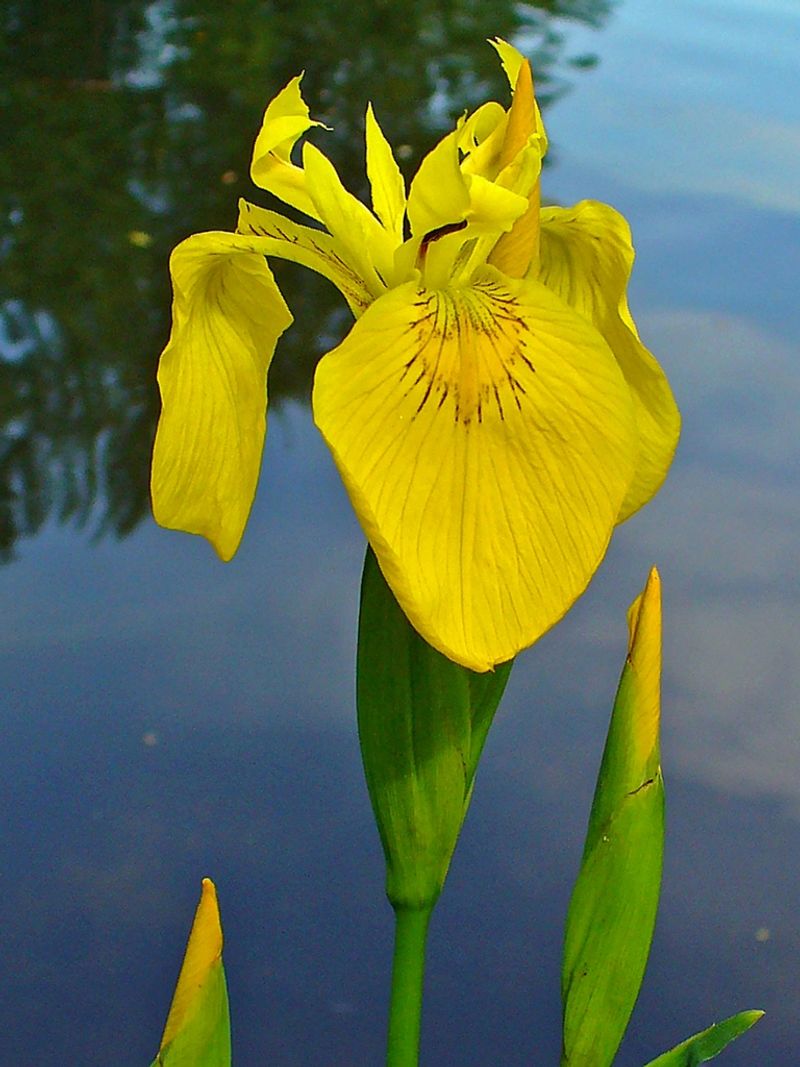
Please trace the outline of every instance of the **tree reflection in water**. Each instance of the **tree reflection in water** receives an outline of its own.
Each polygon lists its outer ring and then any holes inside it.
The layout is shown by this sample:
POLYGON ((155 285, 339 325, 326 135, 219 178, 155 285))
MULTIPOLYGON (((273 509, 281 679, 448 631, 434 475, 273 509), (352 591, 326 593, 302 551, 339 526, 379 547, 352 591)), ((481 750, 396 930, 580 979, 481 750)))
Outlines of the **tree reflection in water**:
MULTIPOLYGON (((564 89, 570 69, 592 63, 591 57, 564 58, 563 19, 601 26, 612 0, 554 0, 544 3, 394 0, 373 3, 243 0, 228 4, 159 0, 145 7, 130 0, 84 0, 66 6, 30 0, 7 6, 0 54, 7 79, 0 93, 0 139, 8 147, 0 165, 3 204, 0 220, 0 559, 11 559, 17 539, 33 534, 51 517, 123 536, 148 512, 149 457, 158 404, 154 370, 169 329, 168 255, 173 245, 190 232, 231 227, 239 194, 266 204, 268 195, 252 188, 246 170, 265 102, 295 73, 305 68, 304 92, 314 116, 334 128, 317 138, 351 190, 364 194, 363 126, 365 102, 371 99, 391 144, 402 146, 401 164, 408 175, 455 115, 490 95, 503 99, 503 76, 485 39, 496 34, 514 40, 531 56, 543 105, 564 89)), ((345 330, 349 317, 334 289, 309 273, 276 263, 276 274, 297 321, 279 347, 270 377, 270 402, 307 397, 316 359, 345 330)))

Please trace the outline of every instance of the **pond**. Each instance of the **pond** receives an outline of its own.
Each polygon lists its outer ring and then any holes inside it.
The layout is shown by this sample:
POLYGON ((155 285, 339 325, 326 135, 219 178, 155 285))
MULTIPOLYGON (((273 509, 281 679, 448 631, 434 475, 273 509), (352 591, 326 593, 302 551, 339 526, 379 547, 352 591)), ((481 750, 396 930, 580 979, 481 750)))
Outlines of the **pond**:
POLYGON ((668 372, 684 416, 684 434, 670 479, 652 504, 618 531, 600 573, 565 621, 519 658, 482 762, 471 810, 431 932, 422 1062, 472 1067, 559 1062, 559 944, 625 640, 624 610, 657 562, 666 599, 663 745, 668 827, 663 897, 648 972, 618 1064, 636 1067, 688 1035, 742 1008, 765 1008, 767 1017, 719 1062, 791 1067, 800 1055, 796 997, 800 936, 800 668, 799 664, 800 392, 796 279, 800 273, 800 93, 797 89, 798 10, 792 0, 457 2, 314 3, 90 0, 59 6, 31 0, 5 11, 3 112, 0 515, 3 706, 0 867, 6 911, 1 936, 0 1065, 145 1067, 156 1050, 202 876, 217 880, 225 930, 236 1064, 366 1067, 381 1062, 392 933, 380 849, 363 783, 354 720, 354 636, 364 540, 307 406, 313 364, 346 330, 348 318, 333 287, 287 268, 278 277, 297 321, 275 356, 269 438, 254 511, 236 560, 223 566, 204 541, 157 528, 148 514, 148 463, 157 412, 156 363, 169 331, 168 250, 187 233, 232 226, 237 196, 267 202, 247 181, 248 154, 267 99, 301 69, 312 113, 334 129, 319 136, 352 190, 363 190, 362 109, 370 98, 408 173, 461 109, 506 92, 487 36, 502 35, 531 56, 552 147, 543 193, 559 204, 590 197, 614 204, 630 221, 638 251, 630 298, 641 334, 668 372))

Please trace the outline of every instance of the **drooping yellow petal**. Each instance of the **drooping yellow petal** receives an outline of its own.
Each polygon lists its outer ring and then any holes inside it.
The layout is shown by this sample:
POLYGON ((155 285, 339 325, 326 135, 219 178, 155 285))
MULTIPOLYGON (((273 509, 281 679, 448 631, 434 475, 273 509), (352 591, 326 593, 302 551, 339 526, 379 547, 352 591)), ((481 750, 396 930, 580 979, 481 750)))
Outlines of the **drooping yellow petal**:
POLYGON ((254 183, 313 218, 319 218, 313 203, 306 190, 306 180, 303 170, 291 162, 291 153, 298 139, 310 128, 323 125, 311 119, 309 110, 301 94, 300 85, 302 79, 301 75, 292 79, 267 106, 260 131, 255 142, 251 164, 251 177, 254 183))
POLYGON ((404 236, 403 231, 406 201, 404 180, 393 155, 392 150, 377 121, 371 103, 367 107, 365 128, 367 173, 371 188, 373 209, 396 245, 402 244, 404 236))
POLYGON ((265 239, 229 233, 207 233, 190 236, 173 251, 170 262, 174 292, 172 333, 160 361, 158 378, 163 405, 154 447, 151 484, 154 516, 161 525, 207 536, 223 560, 231 559, 238 546, 255 493, 266 427, 266 375, 278 338, 292 319, 261 252, 265 239))
POLYGON ((372 300, 372 295, 355 267, 348 262, 345 250, 327 233, 295 223, 272 211, 259 207, 240 199, 237 232, 261 238, 257 247, 265 254, 295 262, 314 270, 335 284, 347 301, 355 317, 359 316, 372 300))
POLYGON ((308 191, 313 200, 318 215, 374 296, 379 295, 385 288, 393 263, 395 243, 368 208, 344 188, 332 163, 313 145, 306 143, 303 150, 303 159, 308 191))
POLYGON ((313 401, 315 419, 334 456, 354 506, 388 582, 409 619, 427 641, 455 661, 481 672, 511 658, 555 623, 582 592, 602 558, 633 471, 635 432, 628 388, 610 351, 596 330, 539 283, 508 279, 489 267, 472 287, 422 291, 414 282, 390 291, 371 305, 340 346, 322 359, 316 373, 313 401))
POLYGON ((182 1030, 193 1013, 202 1006, 202 991, 208 980, 213 968, 220 965, 223 946, 223 939, 215 885, 209 878, 203 878, 202 889, 179 977, 161 1041, 161 1050, 165 1049, 182 1030))
POLYGON ((628 309, 626 291, 634 257, 628 224, 620 214, 606 204, 584 200, 570 209, 549 207, 542 210, 540 280, 596 326, 613 352, 630 387, 634 400, 639 446, 635 477, 623 503, 618 521, 623 521, 651 499, 663 482, 673 457, 680 430, 680 416, 666 376, 653 356, 640 341, 628 309))

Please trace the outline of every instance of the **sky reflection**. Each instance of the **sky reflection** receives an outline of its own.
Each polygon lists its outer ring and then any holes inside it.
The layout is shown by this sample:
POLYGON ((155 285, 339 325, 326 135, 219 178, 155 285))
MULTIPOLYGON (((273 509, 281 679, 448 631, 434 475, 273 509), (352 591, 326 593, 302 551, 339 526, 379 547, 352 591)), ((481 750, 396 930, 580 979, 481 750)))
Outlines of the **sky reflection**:
MULTIPOLYGON (((655 0, 641 0, 620 6, 603 35, 602 56, 591 91, 579 101, 567 97, 554 110, 565 152, 575 155, 577 145, 584 160, 635 187, 659 193, 691 193, 735 198, 754 207, 765 207, 796 214, 800 211, 800 189, 795 179, 800 144, 800 82, 797 69, 797 8, 790 2, 694 2, 683 0, 664 5, 655 0)), ((587 30, 576 27, 571 42, 578 48, 587 40, 587 30)))

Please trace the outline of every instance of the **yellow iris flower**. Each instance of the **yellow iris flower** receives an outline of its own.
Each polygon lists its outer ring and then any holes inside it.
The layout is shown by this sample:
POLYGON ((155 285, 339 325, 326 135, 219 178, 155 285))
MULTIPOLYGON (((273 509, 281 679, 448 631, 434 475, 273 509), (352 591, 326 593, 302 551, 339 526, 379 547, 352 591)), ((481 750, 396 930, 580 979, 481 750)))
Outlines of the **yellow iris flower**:
POLYGON ((295 78, 268 104, 250 169, 254 182, 321 225, 304 226, 242 200, 237 231, 192 235, 172 252, 173 329, 158 370, 163 407, 155 442, 152 477, 153 512, 160 525, 205 535, 227 561, 239 544, 256 489, 266 426, 266 376, 277 340, 292 320, 264 257, 276 256, 308 266, 337 285, 357 320, 348 334, 316 367, 312 410, 390 588, 412 624, 430 644, 460 664, 481 672, 509 659, 558 621, 587 585, 606 550, 613 528, 649 500, 663 481, 678 439, 679 417, 666 377, 639 338, 625 298, 633 257, 628 223, 610 207, 588 200, 568 209, 539 206, 540 171, 547 144, 527 61, 509 43, 493 42, 514 93, 510 109, 490 101, 460 120, 423 160, 408 190, 370 105, 366 114, 366 164, 373 209, 347 193, 330 161, 310 142, 303 145, 301 167, 290 158, 297 141, 314 125, 295 78))

